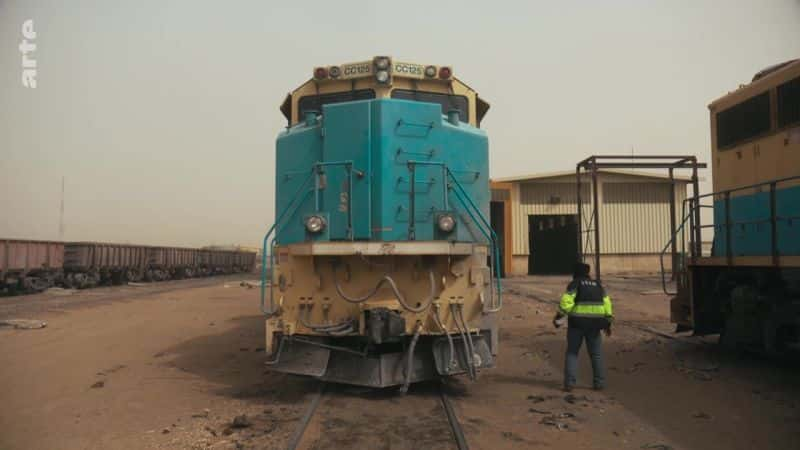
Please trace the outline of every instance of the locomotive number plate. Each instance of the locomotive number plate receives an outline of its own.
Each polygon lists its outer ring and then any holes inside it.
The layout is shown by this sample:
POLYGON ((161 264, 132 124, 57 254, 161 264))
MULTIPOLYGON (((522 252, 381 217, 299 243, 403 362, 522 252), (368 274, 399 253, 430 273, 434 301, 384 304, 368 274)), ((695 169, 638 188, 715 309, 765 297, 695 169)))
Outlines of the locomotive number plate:
POLYGON ((358 78, 370 75, 372 72, 372 61, 367 61, 369 62, 354 63, 341 66, 342 75, 341 75, 340 79, 347 79, 358 78))

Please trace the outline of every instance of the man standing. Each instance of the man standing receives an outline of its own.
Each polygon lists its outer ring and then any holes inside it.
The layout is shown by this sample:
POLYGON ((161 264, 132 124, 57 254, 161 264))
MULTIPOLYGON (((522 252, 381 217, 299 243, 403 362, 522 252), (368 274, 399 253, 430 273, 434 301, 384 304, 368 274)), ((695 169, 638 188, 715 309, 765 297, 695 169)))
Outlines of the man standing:
POLYGON ((605 367, 603 359, 601 329, 607 336, 611 336, 611 325, 613 321, 613 314, 611 300, 600 283, 590 278, 590 266, 583 263, 577 263, 574 268, 573 277, 561 299, 559 309, 553 321, 554 326, 558 328, 563 317, 568 315, 567 344, 564 377, 564 390, 568 392, 572 390, 576 383, 577 374, 578 354, 584 339, 591 359, 593 371, 593 389, 602 390, 605 386, 605 367))

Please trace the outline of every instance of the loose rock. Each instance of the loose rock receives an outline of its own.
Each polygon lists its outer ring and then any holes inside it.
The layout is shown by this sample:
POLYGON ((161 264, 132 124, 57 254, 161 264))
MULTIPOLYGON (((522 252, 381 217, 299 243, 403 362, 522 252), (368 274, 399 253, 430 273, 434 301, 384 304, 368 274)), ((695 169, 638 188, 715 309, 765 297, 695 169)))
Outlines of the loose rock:
POLYGON ((247 416, 243 414, 244 415, 239 415, 234 418, 232 423, 232 427, 235 428, 246 428, 251 426, 251 423, 247 416))

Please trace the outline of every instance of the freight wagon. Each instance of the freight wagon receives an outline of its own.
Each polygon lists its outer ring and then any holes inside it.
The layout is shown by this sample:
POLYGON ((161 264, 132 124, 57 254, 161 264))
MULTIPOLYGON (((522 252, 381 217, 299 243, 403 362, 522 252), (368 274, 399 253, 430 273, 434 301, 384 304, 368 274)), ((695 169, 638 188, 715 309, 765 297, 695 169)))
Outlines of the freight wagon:
POLYGON ((107 285, 143 281, 160 281, 243 272, 253 272, 255 264, 255 253, 243 251, 148 246, 91 242, 59 242, 20 240, 0 240, 0 292, 6 294, 37 292, 56 285, 68 288, 88 288, 100 285, 107 285))
POLYGON ((0 293, 34 292, 43 290, 54 285, 60 275, 64 256, 64 244, 60 242, 4 239, 0 241, 0 293))

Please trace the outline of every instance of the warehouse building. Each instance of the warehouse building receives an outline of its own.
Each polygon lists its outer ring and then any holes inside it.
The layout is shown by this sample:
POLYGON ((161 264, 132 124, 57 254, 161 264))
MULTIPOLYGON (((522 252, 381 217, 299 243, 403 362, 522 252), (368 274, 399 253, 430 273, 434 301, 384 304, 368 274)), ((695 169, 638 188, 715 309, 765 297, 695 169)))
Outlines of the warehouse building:
MULTIPOLYGON (((576 175, 574 171, 494 179, 492 183, 491 222, 498 235, 502 254, 501 268, 506 275, 547 274, 570 274, 578 252, 577 232, 578 228, 576 175)), ((687 192, 688 177, 675 177, 674 183, 666 176, 651 173, 615 170, 598 170, 598 190, 601 268, 603 273, 629 273, 658 272, 660 268, 660 255, 670 238, 670 190, 674 188, 676 204, 676 222, 680 224, 681 208, 687 192)), ((591 180, 587 174, 582 180, 584 254, 588 257, 594 255, 593 241, 586 231, 592 229, 591 180)), ((671 257, 668 253, 664 258, 665 269, 669 270, 671 257)))

